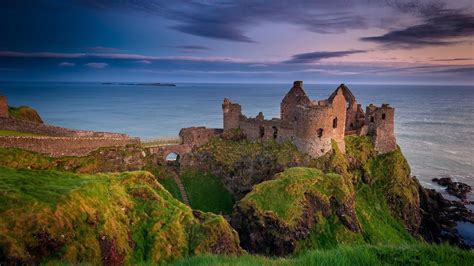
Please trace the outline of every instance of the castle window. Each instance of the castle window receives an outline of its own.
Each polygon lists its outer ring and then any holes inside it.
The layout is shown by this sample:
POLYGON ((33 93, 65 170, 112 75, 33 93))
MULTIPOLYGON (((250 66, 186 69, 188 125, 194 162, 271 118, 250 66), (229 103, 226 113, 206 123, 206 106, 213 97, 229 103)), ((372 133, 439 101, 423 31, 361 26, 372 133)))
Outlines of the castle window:
POLYGON ((337 128, 337 117, 333 119, 333 128, 337 128))
POLYGON ((260 126, 259 129, 259 134, 260 138, 263 138, 265 134, 265 130, 264 126, 260 126))
POLYGON ((273 138, 276 139, 277 139, 278 133, 278 128, 275 126, 271 127, 273 128, 273 138))
POLYGON ((386 116, 386 114, 384 112, 382 115, 382 120, 385 120, 386 116))
POLYGON ((321 128, 319 128, 317 132, 318 139, 319 137, 320 139, 323 135, 323 129, 321 128))
POLYGON ((374 122, 374 116, 371 116, 370 118, 370 122, 374 122))

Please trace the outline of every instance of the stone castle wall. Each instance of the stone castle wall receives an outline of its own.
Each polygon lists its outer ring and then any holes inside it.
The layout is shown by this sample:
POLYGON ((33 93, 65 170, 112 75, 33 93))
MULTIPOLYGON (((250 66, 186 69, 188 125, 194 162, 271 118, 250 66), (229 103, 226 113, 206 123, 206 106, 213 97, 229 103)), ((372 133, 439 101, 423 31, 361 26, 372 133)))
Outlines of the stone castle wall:
POLYGON ((192 147, 198 147, 207 143, 211 138, 219 135, 222 134, 222 129, 218 129, 202 127, 192 127, 188 128, 182 128, 179 134, 179 135, 182 141, 181 145, 188 145, 192 147))
POLYGON ((0 96, 0 118, 8 118, 9 116, 9 111, 8 107, 7 98, 4 96, 0 96))
POLYGON ((224 119, 224 131, 240 128, 249 140, 274 139, 278 141, 292 141, 300 151, 316 158, 331 150, 331 140, 335 141, 341 151, 345 153, 345 145, 344 136, 349 135, 368 135, 372 137, 375 147, 379 153, 385 153, 394 150, 396 146, 393 118, 394 109, 385 105, 379 108, 368 106, 366 114, 362 109, 361 105, 357 103, 356 99, 350 90, 343 83, 326 99, 318 101, 311 101, 304 91, 302 85, 302 81, 295 81, 293 86, 283 99, 280 107, 281 117, 265 120, 262 112, 254 118, 248 118, 242 114, 240 105, 232 102, 228 99, 224 99, 223 107, 224 119))
POLYGON ((0 117, 0 129, 4 130, 8 130, 31 133, 41 135, 60 137, 86 137, 90 138, 94 137, 105 138, 122 138, 127 139, 130 137, 128 135, 119 133, 101 132, 90 131, 82 130, 74 130, 61 127, 44 124, 40 124, 28 121, 11 118, 0 117))
POLYGON ((95 150, 102 147, 121 146, 125 146, 130 144, 134 144, 138 145, 140 142, 138 138, 111 138, 107 137, 97 138, 58 137, 43 137, 9 136, 0 136, 0 148, 18 148, 45 154, 53 157, 66 156, 84 156, 95 150))
POLYGON ((383 104, 382 107, 377 107, 373 105, 369 105, 366 109, 366 116, 365 123, 368 129, 367 134, 372 137, 375 149, 378 153, 383 154, 392 151, 397 147, 394 130, 394 109, 387 104, 383 104))

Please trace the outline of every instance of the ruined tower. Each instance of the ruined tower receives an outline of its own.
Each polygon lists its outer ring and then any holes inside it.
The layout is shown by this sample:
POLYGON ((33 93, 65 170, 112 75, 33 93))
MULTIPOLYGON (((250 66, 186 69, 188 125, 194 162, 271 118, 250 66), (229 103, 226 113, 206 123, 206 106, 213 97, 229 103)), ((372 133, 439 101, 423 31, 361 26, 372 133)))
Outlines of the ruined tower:
POLYGON ((4 96, 0 96, 0 117, 3 117, 8 118, 9 116, 9 111, 8 107, 7 98, 4 96))
POLYGON ((283 99, 280 106, 281 118, 282 120, 293 121, 295 118, 297 106, 309 106, 312 104, 311 101, 304 90, 302 86, 303 81, 294 81, 293 86, 283 99))
POLYGON ((345 154, 345 136, 353 135, 370 136, 378 153, 387 153, 397 148, 394 133, 394 109, 385 104, 380 107, 369 105, 366 114, 350 90, 343 83, 326 99, 312 102, 302 87, 302 81, 295 81, 292 87, 281 101, 281 118, 266 119, 261 111, 256 117, 248 117, 242 114, 240 105, 225 99, 222 106, 224 115, 224 132, 238 127, 248 140, 263 140, 272 139, 276 141, 289 141, 295 144, 299 151, 309 155, 314 158, 318 158, 332 149, 332 140, 334 140, 341 152, 345 154))
POLYGON ((345 131, 346 109, 346 103, 342 89, 337 89, 333 98, 329 101, 320 101, 318 105, 304 106, 298 106, 295 116, 295 138, 294 143, 300 151, 309 155, 315 158, 319 157, 331 150, 331 139, 337 143, 339 149, 344 153, 345 151, 345 144, 344 139, 345 131))
POLYGON ((223 111, 223 115, 224 131, 227 131, 231 129, 238 128, 239 128, 240 122, 241 110, 241 106, 238 104, 232 103, 229 99, 225 98, 222 107, 223 111))
POLYGON ((378 153, 383 154, 394 150, 397 146, 394 131, 394 109, 387 104, 382 104, 382 107, 377 107, 371 104, 366 108, 365 124, 368 126, 368 135, 372 137, 372 139, 375 148, 378 153))

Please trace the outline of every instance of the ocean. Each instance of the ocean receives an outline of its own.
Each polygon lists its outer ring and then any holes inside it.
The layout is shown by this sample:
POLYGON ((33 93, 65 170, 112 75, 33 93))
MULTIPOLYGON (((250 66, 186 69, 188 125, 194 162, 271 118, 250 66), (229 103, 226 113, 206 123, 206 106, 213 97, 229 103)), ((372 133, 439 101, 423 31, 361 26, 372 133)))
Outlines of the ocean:
MULTIPOLYGON (((222 102, 225 97, 242 105, 243 113, 248 116, 256 116, 261 110, 267 119, 279 116, 279 105, 283 97, 291 87, 292 83, 282 84, 179 84, 175 87, 140 86, 134 85, 105 85, 95 83, 2 82, 0 86, 0 95, 6 95, 11 106, 27 105, 37 109, 46 123, 71 128, 125 133, 142 138, 153 138, 167 136, 177 136, 181 128, 193 126, 222 127, 222 102)), ((474 86, 366 85, 346 84, 364 107, 372 102, 377 105, 388 103, 395 108, 395 130, 398 143, 410 163, 413 175, 418 177, 423 186, 438 189, 442 189, 431 182, 431 178, 450 176, 455 180, 467 183, 474 187, 474 86)), ((325 99, 335 90, 338 84, 304 84, 304 88, 312 99, 325 99)))

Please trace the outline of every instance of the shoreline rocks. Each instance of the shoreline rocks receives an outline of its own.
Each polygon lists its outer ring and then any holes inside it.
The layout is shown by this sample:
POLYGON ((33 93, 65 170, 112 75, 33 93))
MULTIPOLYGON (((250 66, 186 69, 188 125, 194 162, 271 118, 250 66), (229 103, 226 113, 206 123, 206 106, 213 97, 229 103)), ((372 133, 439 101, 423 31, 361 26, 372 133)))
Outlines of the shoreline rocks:
POLYGON ((470 185, 460 182, 455 182, 449 177, 444 177, 440 178, 433 178, 432 181, 440 185, 441 186, 446 187, 446 190, 449 194, 454 196, 458 198, 464 202, 467 200, 467 195, 472 189, 470 185))

